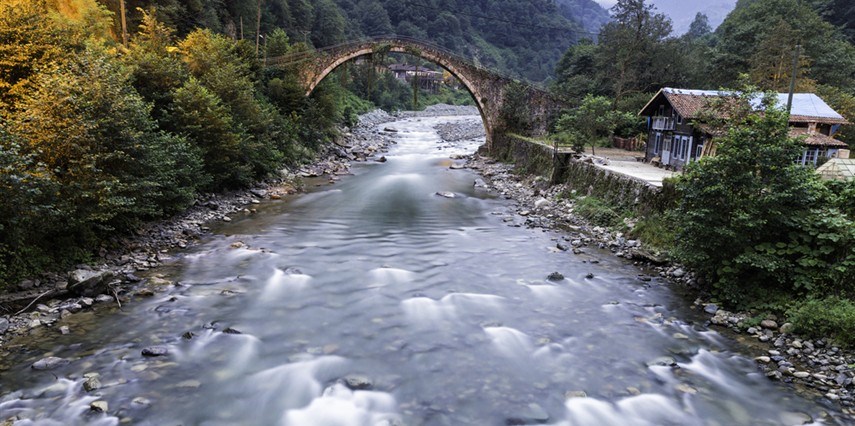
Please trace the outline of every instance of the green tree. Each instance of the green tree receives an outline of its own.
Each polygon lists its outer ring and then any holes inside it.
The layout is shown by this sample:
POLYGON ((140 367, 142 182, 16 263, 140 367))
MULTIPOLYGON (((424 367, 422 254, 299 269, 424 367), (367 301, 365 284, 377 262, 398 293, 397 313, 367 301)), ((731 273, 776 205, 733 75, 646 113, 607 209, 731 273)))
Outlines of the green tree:
POLYGON ((563 115, 559 118, 556 128, 558 132, 557 137, 561 143, 572 145, 578 153, 583 151, 585 145, 590 145, 595 155, 595 146, 608 146, 610 137, 614 134, 619 125, 624 125, 627 120, 634 122, 638 121, 634 114, 613 111, 613 103, 608 97, 587 95, 578 107, 563 115))
POLYGON ((68 45, 72 38, 69 29, 57 24, 57 20, 50 18, 48 6, 44 0, 35 1, 5 2, 0 3, 0 109, 11 110, 26 90, 31 77, 42 67, 49 65, 69 53, 73 53, 77 48, 68 45))
POLYGON ((175 46, 174 31, 156 19, 155 15, 141 10, 142 18, 138 32, 133 39, 128 52, 122 59, 130 67, 132 74, 132 83, 139 94, 148 101, 153 103, 152 113, 158 121, 163 121, 170 107, 172 91, 180 87, 190 77, 176 50, 175 46))
POLYGON ((689 29, 685 35, 686 38, 691 39, 698 39, 706 37, 712 34, 712 28, 709 23, 709 20, 706 14, 698 12, 692 23, 690 25, 689 29))
POLYGON ((150 107, 130 86, 128 72, 114 58, 95 48, 89 48, 83 54, 35 77, 32 90, 22 98, 20 110, 12 115, 11 129, 23 139, 29 152, 52 173, 52 178, 60 184, 61 209, 69 221, 69 229, 79 231, 87 238, 98 234, 100 229, 125 229, 142 219, 153 218, 186 207, 192 199, 200 163, 196 154, 183 139, 160 132, 149 115, 150 107))
POLYGON ((666 64, 671 58, 670 51, 663 49, 664 42, 672 30, 670 20, 663 14, 655 13, 655 7, 642 0, 619 0, 612 9, 613 21, 603 26, 599 39, 601 52, 598 66, 602 68, 606 79, 611 82, 611 90, 614 95, 615 105, 620 103, 622 97, 629 93, 650 90, 668 78, 664 74, 672 68, 666 64))
POLYGON ((752 94, 725 102, 730 108, 731 126, 727 134, 718 140, 716 156, 704 158, 688 166, 676 184, 681 196, 677 212, 676 256, 696 272, 720 300, 740 308, 771 306, 782 308, 781 302, 800 295, 819 294, 843 290, 855 272, 855 248, 852 244, 855 233, 852 220, 828 202, 829 193, 812 170, 794 163, 802 148, 799 141, 788 136, 787 115, 774 107, 774 97, 765 98, 762 110, 751 107, 752 94))
POLYGON ((807 4, 800 4, 795 0, 758 0, 750 2, 740 2, 737 7, 716 30, 717 42, 716 53, 713 58, 716 84, 725 85, 735 82, 740 73, 748 73, 753 69, 762 71, 758 83, 766 82, 771 74, 784 75, 783 81, 788 79, 790 66, 785 63, 792 60, 792 53, 797 43, 801 42, 803 55, 802 62, 804 75, 820 84, 827 84, 851 90, 855 76, 855 46, 845 40, 836 28, 825 21, 807 4))
POLYGON ((317 47, 321 47, 330 46, 345 41, 346 38, 345 31, 347 25, 344 15, 336 5, 330 0, 322 0, 315 3, 314 8, 314 23, 312 27, 311 41, 317 47))
POLYGON ((599 73, 600 69, 597 65, 598 56, 600 53, 599 46, 589 39, 582 39, 579 43, 569 48, 558 63, 555 72, 555 82, 553 89, 557 94, 577 104, 588 94, 602 95, 605 91, 602 86, 599 73))
POLYGON ((0 197, 3 201, 0 205, 0 291, 4 290, 4 283, 10 283, 51 266, 50 248, 56 247, 56 241, 52 238, 59 229, 60 220, 54 201, 54 196, 59 190, 58 184, 50 178, 50 171, 31 154, 27 154, 22 147, 22 141, 6 130, 6 123, 0 121, 0 197))
POLYGON ((253 175, 250 165, 243 162, 241 153, 242 139, 248 137, 237 129, 228 108, 223 105, 219 97, 206 88, 196 78, 190 78, 183 86, 175 90, 172 95, 172 107, 169 112, 167 125, 169 129, 185 137, 201 150, 206 176, 200 176, 200 182, 211 182, 201 188, 208 190, 214 190, 218 188, 245 186, 252 182, 253 175))

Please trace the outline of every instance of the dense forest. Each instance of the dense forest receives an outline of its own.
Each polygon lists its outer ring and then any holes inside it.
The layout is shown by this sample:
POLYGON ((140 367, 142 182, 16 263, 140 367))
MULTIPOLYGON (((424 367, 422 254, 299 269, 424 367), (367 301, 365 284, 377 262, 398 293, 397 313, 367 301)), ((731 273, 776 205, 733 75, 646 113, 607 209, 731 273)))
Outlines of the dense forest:
MULTIPOLYGON (((336 125, 350 118, 364 103, 330 79, 308 99, 295 81, 295 70, 263 70, 253 42, 235 39, 208 29, 197 28, 181 36, 154 15, 141 11, 126 48, 112 30, 116 16, 92 0, 26 1, 0 3, 0 172, 0 282, 8 282, 25 275, 88 260, 94 250, 145 221, 178 213, 193 203, 198 193, 243 187, 277 173, 283 165, 304 162, 336 135, 336 125)), ((292 44, 283 30, 272 31, 265 49, 278 53, 300 48, 300 43, 292 44)))
MULTIPOLYGON (((160 19, 177 30, 178 35, 185 35, 195 28, 208 28, 231 37, 255 41, 257 27, 264 36, 278 28, 282 29, 295 41, 307 42, 316 47, 323 47, 358 38, 394 34, 422 39, 434 43, 489 67, 532 81, 544 81, 552 78, 555 62, 567 48, 583 37, 592 37, 600 26, 609 19, 607 12, 591 0, 478 0, 474 1, 456 0, 403 1, 399 0, 244 0, 230 1, 126 0, 132 28, 142 19, 136 8, 148 9, 156 6, 160 19), (260 28, 257 24, 260 6, 260 28)), ((118 0, 102 0, 111 11, 119 13, 118 0)))

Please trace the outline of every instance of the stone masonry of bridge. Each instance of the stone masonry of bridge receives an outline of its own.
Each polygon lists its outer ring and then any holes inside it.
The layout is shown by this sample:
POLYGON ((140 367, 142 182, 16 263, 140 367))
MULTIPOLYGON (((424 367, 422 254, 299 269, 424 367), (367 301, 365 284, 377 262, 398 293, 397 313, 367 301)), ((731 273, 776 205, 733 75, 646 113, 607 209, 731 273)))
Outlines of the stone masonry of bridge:
MULTIPOLYGON (((502 107, 509 89, 514 84, 521 85, 512 79, 477 65, 440 47, 416 40, 397 37, 388 37, 342 44, 317 51, 303 57, 299 67, 300 79, 308 97, 327 75, 346 62, 359 57, 392 52, 413 55, 437 64, 459 79, 473 97, 481 115, 487 135, 487 148, 491 149, 495 135, 510 130, 520 133, 520 129, 507 129, 501 118, 502 107)), ((546 91, 522 84, 525 91, 525 103, 527 111, 521 112, 529 117, 530 128, 525 132, 533 136, 543 135, 547 132, 550 120, 560 109, 561 103, 546 91)), ((269 67, 279 67, 294 63, 294 58, 285 57, 267 59, 269 67)))

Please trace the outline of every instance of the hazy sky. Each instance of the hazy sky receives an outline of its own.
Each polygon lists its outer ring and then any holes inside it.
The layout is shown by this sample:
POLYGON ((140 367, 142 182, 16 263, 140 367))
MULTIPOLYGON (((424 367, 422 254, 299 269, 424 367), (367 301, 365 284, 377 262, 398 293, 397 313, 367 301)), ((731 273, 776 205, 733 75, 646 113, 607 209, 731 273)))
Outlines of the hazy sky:
MULTIPOLYGON (((736 0, 649 0, 657 7, 657 11, 668 15, 672 20, 674 31, 677 35, 685 33, 697 12, 702 12, 707 15, 713 28, 717 27, 736 4, 736 0)), ((607 9, 614 5, 617 0, 595 0, 602 6, 607 9)))

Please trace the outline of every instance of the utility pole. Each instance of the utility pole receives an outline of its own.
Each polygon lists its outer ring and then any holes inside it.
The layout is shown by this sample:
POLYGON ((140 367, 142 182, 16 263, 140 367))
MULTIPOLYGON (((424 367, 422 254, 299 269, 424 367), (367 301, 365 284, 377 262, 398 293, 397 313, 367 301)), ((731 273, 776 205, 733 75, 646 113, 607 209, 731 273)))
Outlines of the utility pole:
POLYGON ((243 17, 241 14, 240 19, 240 39, 243 40, 244 40, 244 30, 243 17))
MULTIPOLYGON (((798 70, 798 64, 800 56, 801 44, 801 36, 799 36, 799 41, 798 41, 794 51, 792 65, 792 71, 789 90, 787 105, 787 116, 789 117, 791 113, 792 106, 795 89, 798 70)), ((802 2, 803 1, 799 0, 797 12, 801 9, 802 2)))
POLYGON ((256 49, 256 56, 258 56, 260 43, 260 30, 261 14, 261 10, 262 0, 258 0, 257 5, 257 26, 256 49))
POLYGON ((126 13, 125 0, 120 0, 119 4, 120 4, 121 25, 122 29, 122 36, 123 46, 127 49, 129 39, 127 30, 126 13))

